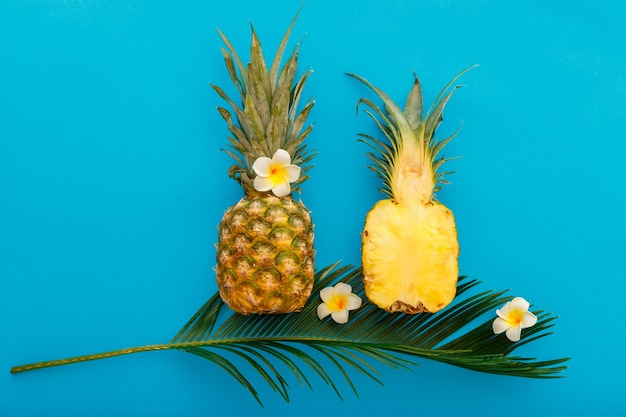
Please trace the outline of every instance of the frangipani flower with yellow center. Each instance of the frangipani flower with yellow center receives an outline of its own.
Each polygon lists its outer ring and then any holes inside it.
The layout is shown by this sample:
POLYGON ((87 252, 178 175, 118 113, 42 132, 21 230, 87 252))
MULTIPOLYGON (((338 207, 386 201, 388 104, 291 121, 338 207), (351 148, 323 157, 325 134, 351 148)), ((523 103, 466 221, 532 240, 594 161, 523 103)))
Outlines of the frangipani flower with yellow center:
POLYGON ((320 320, 330 315, 334 321, 340 324, 345 324, 348 320, 350 310, 354 310, 360 307, 362 303, 361 298, 352 292, 352 287, 346 283, 339 282, 333 287, 326 287, 320 291, 320 296, 323 302, 317 309, 317 314, 320 320))
POLYGON ((496 311, 497 316, 492 325, 493 330, 496 335, 505 332, 508 339, 514 342, 520 341, 521 333, 522 329, 531 327, 535 325, 537 321, 537 317, 532 313, 528 311, 530 305, 528 301, 521 297, 517 297, 509 301, 500 309, 496 311))
POLYGON ((252 168, 257 175, 254 180, 254 188, 258 191, 264 192, 270 190, 278 197, 283 197, 291 193, 290 183, 297 181, 300 176, 301 168, 291 164, 291 157, 288 152, 282 149, 278 149, 271 159, 267 157, 259 157, 253 164, 252 168))

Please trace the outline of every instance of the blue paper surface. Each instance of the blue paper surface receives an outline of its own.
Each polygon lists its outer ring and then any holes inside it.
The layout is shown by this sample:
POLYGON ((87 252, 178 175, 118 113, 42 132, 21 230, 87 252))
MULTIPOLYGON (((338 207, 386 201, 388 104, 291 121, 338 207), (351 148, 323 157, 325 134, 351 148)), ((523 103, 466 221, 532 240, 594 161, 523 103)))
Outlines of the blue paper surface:
POLYGON ((215 107, 223 104, 208 82, 233 91, 220 52, 219 26, 246 59, 252 21, 268 56, 272 56, 300 3, 296 1, 71 1, 1 1, 0 15, 0 416, 129 416, 426 415, 507 416, 581 415, 624 416, 626 407, 620 380, 626 369, 620 354, 626 345, 623 323, 626 149, 623 127, 626 123, 626 3, 615 1, 385 1, 307 1, 293 30, 291 46, 302 39, 300 67, 314 70, 303 95, 317 101, 310 120, 316 125, 307 142, 319 152, 300 197, 311 210, 315 225, 318 268, 338 261, 359 264, 360 234, 365 214, 380 196, 378 181, 367 167, 366 146, 356 141, 357 132, 375 132, 366 115, 355 111, 358 98, 372 94, 343 72, 361 74, 402 104, 417 72, 429 103, 454 74, 473 64, 480 64, 460 80, 463 85, 447 106, 441 135, 463 128, 445 152, 463 157, 450 163, 451 183, 437 197, 455 212, 459 234, 461 273, 483 280, 483 289, 506 289, 559 316, 553 335, 519 349, 521 354, 542 359, 572 357, 564 379, 543 381, 486 375, 426 361, 412 372, 383 369, 384 387, 355 374, 360 400, 337 375, 344 400, 312 375, 313 392, 290 380, 292 401, 287 405, 258 378, 264 409, 241 386, 213 364, 179 352, 155 352, 13 375, 10 366, 145 344, 167 342, 216 289, 213 271, 217 225, 224 210, 243 195, 226 173, 231 161, 223 151, 228 133, 215 107))

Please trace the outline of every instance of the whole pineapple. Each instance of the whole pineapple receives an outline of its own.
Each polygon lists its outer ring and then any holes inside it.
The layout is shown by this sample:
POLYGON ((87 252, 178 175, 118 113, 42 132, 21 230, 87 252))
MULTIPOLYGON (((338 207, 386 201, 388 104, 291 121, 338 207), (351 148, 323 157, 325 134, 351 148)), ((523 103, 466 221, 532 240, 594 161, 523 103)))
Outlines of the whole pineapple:
POLYGON ((231 149, 225 150, 235 161, 228 174, 243 187, 244 197, 225 212, 218 229, 216 276, 220 294, 225 303, 237 313, 246 314, 288 313, 301 309, 310 295, 314 278, 313 224, 308 209, 290 195, 308 178, 305 174, 313 154, 303 143, 313 126, 303 127, 314 103, 310 99, 299 112, 298 105, 304 85, 311 71, 307 71, 296 77, 299 44, 281 68, 281 61, 290 33, 295 22, 295 17, 283 38, 268 71, 258 38, 253 27, 249 64, 244 65, 228 39, 218 30, 227 50, 221 49, 229 75, 238 91, 241 101, 239 105, 229 98, 221 88, 211 85, 215 90, 232 108, 236 121, 229 110, 219 107, 218 111, 225 120, 232 135, 229 139, 231 149))
POLYGON ((449 158, 437 157, 441 150, 456 134, 441 140, 434 138, 435 131, 441 121, 444 108, 456 88, 451 86, 467 69, 454 78, 443 90, 422 120, 422 96, 420 82, 416 76, 403 110, 384 93, 363 78, 353 74, 348 74, 372 89, 384 104, 384 111, 367 99, 359 100, 373 111, 366 111, 376 122, 387 140, 382 140, 360 133, 361 139, 375 150, 367 155, 375 163, 372 167, 383 180, 383 190, 390 198, 377 202, 367 215, 362 236, 362 267, 366 294, 370 300, 380 307, 390 312, 418 313, 439 311, 450 303, 456 294, 459 246, 453 213, 434 198, 434 192, 440 188, 439 183, 447 183, 439 169, 449 158))

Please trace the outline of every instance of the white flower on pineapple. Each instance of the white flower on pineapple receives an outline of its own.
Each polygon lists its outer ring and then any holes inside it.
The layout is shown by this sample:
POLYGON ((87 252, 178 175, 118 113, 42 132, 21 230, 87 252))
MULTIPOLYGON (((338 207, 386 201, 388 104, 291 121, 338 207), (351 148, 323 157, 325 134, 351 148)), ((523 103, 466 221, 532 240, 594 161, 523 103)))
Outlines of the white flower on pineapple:
POLYGON ((361 298, 352 292, 352 287, 346 283, 339 282, 333 287, 326 287, 320 291, 320 296, 323 302, 317 309, 317 314, 320 320, 330 315, 334 321, 340 324, 345 324, 348 320, 350 310, 354 310, 360 307, 362 303, 361 298))
POLYGON ((270 190, 278 197, 283 197, 291 193, 290 183, 297 181, 300 176, 301 168, 291 164, 291 157, 288 152, 282 149, 278 149, 271 159, 267 157, 260 157, 254 162, 252 167, 257 176, 254 178, 254 188, 258 191, 264 192, 270 190))
POLYGON ((508 339, 514 342, 520 341, 522 329, 528 328, 534 326, 537 321, 537 317, 532 313, 528 311, 530 305, 528 301, 521 297, 515 297, 504 305, 501 309, 495 311, 498 317, 493 321, 492 327, 495 334, 500 334, 505 332, 508 339))

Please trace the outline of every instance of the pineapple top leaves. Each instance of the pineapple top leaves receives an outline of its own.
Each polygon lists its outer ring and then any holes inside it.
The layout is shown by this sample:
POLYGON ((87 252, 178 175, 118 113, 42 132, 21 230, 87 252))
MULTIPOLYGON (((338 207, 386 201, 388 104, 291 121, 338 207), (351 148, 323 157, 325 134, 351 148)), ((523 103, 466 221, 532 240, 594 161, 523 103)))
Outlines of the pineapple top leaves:
POLYGON ((281 63, 290 34, 298 15, 296 15, 284 36, 269 68, 266 63, 259 40, 253 28, 250 50, 250 62, 245 65, 229 40, 220 30, 217 31, 227 47, 222 52, 228 73, 239 94, 240 104, 230 98, 220 87, 212 85, 213 89, 232 107, 232 112, 224 107, 218 107, 218 111, 227 124, 229 130, 233 136, 229 136, 230 149, 224 149, 236 162, 229 170, 229 176, 239 182, 247 193, 254 192, 253 181, 255 175, 252 166, 255 160, 260 157, 271 157, 279 149, 287 150, 292 159, 292 163, 302 168, 302 175, 292 186, 292 190, 298 190, 300 184, 308 178, 306 173, 311 166, 307 164, 313 159, 314 152, 307 149, 303 142, 312 129, 312 125, 304 127, 307 118, 314 104, 310 98, 300 110, 298 107, 304 85, 312 71, 308 70, 299 76, 296 76, 299 45, 297 45, 282 67, 281 63))
POLYGON ((369 99, 361 98, 358 104, 362 103, 370 108, 365 112, 371 116, 387 140, 382 140, 366 134, 359 134, 362 141, 375 150, 367 155, 373 163, 371 167, 383 181, 382 191, 396 201, 417 201, 421 203, 430 203, 434 193, 440 188, 440 184, 448 184, 443 176, 450 173, 440 171, 442 165, 453 158, 438 156, 445 145, 457 135, 458 131, 444 139, 438 140, 435 136, 436 130, 442 120, 443 111, 445 106, 458 86, 453 86, 457 79, 472 67, 466 69, 453 78, 437 97, 427 112, 422 117, 423 105, 421 86, 416 75, 403 110, 385 93, 360 76, 350 73, 346 74, 368 86, 384 103, 384 111, 369 99))

